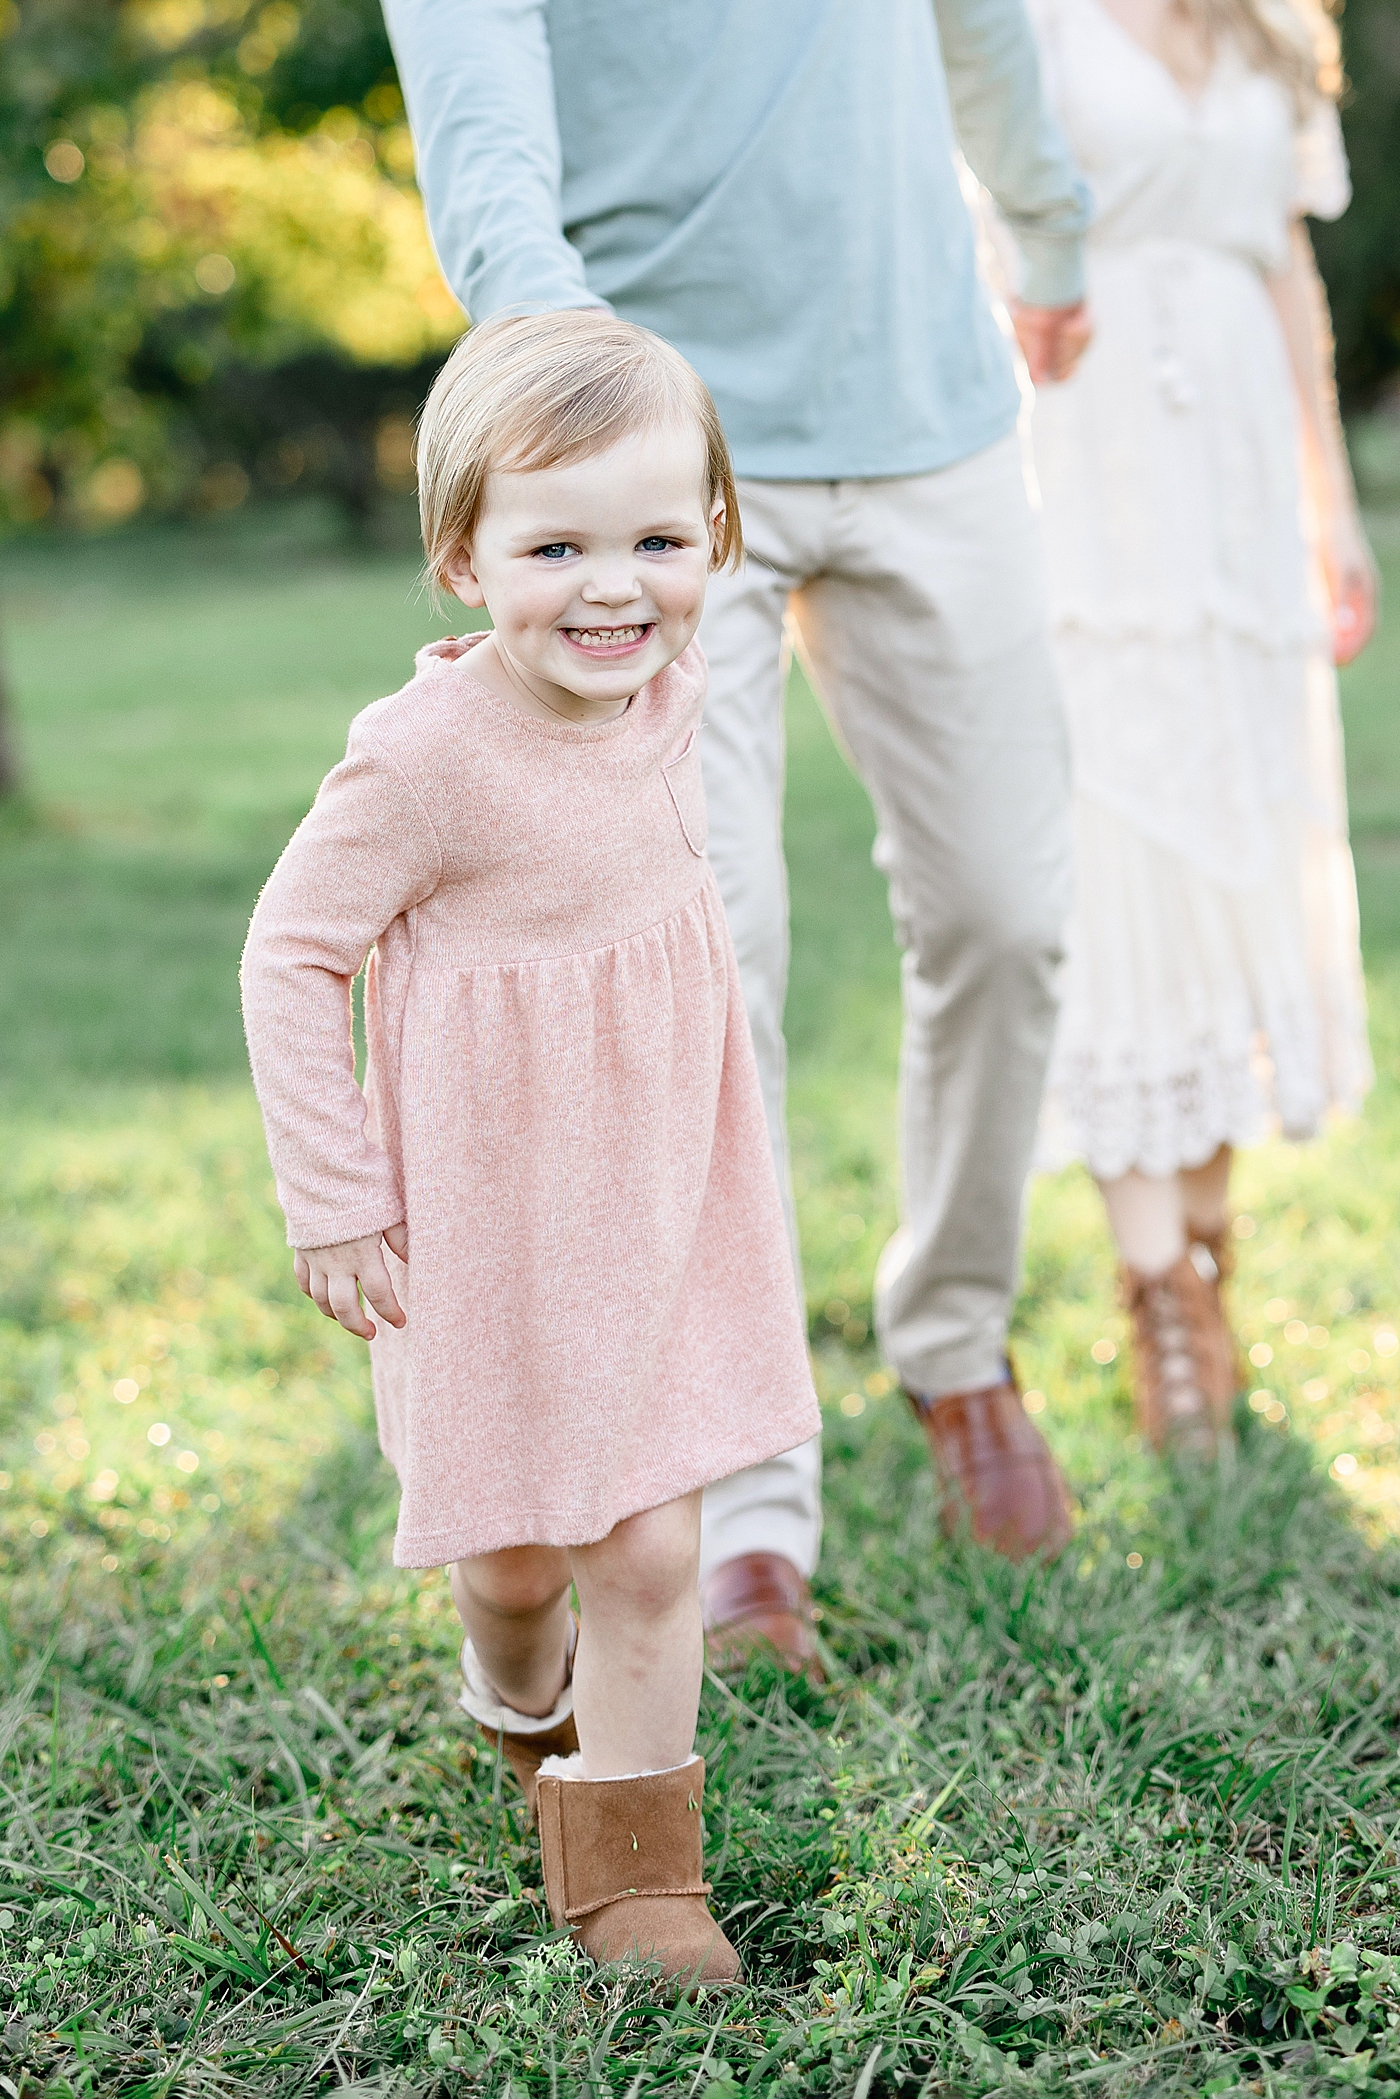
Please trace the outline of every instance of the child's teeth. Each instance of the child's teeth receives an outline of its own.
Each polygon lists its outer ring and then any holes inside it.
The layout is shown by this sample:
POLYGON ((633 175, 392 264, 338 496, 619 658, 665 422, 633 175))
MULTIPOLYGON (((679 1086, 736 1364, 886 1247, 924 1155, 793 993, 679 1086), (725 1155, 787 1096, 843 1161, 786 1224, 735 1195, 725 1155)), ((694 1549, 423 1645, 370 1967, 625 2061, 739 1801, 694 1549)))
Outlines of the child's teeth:
POLYGON ((576 639, 584 645, 609 646, 631 642, 641 637, 644 630, 640 625, 631 627, 603 630, 572 630, 576 639))

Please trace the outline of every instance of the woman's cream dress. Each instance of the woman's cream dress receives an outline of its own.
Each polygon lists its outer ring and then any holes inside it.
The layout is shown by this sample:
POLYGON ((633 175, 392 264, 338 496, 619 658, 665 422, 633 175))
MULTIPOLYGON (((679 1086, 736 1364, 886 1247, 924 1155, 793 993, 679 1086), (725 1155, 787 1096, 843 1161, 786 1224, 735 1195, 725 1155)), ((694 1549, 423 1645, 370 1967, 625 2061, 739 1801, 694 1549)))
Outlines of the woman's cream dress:
POLYGON ((1063 1004, 1043 1131, 1043 1164, 1081 1157, 1104 1180, 1133 1168, 1163 1176, 1279 1127, 1292 1138, 1314 1135, 1330 1107, 1355 1108, 1370 1082, 1354 878, 1347 838, 1339 717, 1300 485, 1298 410, 1282 334, 1264 279, 1285 266, 1294 215, 1339 216, 1350 196, 1339 127, 1330 104, 1300 124, 1285 88, 1226 48, 1196 100, 1094 0, 1037 0, 1049 89, 1099 206, 1088 272, 1097 335, 1073 381, 1038 392, 1032 434, 1044 510, 1054 628, 1075 752, 1078 877, 1063 1004))

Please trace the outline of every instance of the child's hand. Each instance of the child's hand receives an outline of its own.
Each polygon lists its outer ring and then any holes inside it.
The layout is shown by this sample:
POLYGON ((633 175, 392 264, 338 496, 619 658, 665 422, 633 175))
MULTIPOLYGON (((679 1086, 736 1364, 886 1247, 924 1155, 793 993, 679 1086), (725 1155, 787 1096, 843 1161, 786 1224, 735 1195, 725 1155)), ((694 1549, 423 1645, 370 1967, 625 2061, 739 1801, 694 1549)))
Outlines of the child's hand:
POLYGON ((348 1332, 370 1341, 378 1332, 361 1305, 361 1298, 391 1326, 402 1329, 407 1317, 398 1303, 382 1251, 382 1241, 402 1260, 408 1260, 408 1236, 406 1223, 398 1223, 379 1233, 320 1248, 295 1251, 294 1270, 300 1289, 314 1301, 324 1316, 337 1320, 348 1332))

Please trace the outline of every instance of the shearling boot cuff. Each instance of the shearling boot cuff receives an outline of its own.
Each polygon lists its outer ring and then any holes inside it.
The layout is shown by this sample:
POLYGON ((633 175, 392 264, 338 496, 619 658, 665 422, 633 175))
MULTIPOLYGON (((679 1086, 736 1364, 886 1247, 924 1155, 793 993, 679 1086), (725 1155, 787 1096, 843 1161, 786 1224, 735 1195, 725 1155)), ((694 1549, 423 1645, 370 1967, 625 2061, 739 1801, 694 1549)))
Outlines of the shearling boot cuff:
POLYGON ((544 1759, 539 1766, 539 1775, 552 1777, 568 1781, 581 1781, 604 1784, 622 1782, 626 1780, 664 1776, 674 1771, 680 1771, 700 1762, 699 1755, 694 1753, 677 1765, 623 1774, 616 1774, 597 1780, 588 1780, 581 1751, 568 1756, 551 1756, 544 1759))
POLYGON ((506 1706, 484 1672, 470 1640, 465 1639, 461 1654, 461 1670, 463 1685, 459 1700, 462 1709, 491 1733, 503 1733, 515 1737, 545 1734, 559 1727, 572 1714, 573 1704, 572 1678, 566 1683, 554 1708, 545 1716, 526 1715, 506 1706))

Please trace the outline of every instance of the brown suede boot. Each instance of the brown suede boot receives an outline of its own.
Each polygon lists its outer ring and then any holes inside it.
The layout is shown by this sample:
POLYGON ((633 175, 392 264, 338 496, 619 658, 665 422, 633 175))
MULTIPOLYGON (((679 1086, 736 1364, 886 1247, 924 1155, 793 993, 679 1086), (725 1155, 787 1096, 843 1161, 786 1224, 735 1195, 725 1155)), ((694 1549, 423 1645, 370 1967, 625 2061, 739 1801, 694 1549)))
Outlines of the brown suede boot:
POLYGON ((756 1653, 767 1652, 793 1675, 803 1675, 816 1685, 825 1679, 816 1651, 809 1586, 796 1565, 781 1554, 755 1551, 735 1557, 718 1565, 700 1586, 708 1665, 718 1673, 742 1671, 756 1653))
POLYGON ((552 1756, 568 1756, 577 1751, 579 1745, 573 1716, 571 1712, 553 1728, 540 1733, 524 1734, 499 1731, 479 1722, 480 1733, 494 1753, 499 1741, 502 1754, 523 1790, 532 1825, 538 1822, 537 1787, 539 1769, 543 1760, 552 1756))
POLYGON ((566 1685, 552 1713, 537 1721, 504 1705, 497 1690, 486 1677, 469 1638, 464 1640, 461 1653, 462 1690, 459 1701, 464 1711, 477 1722, 482 1736, 494 1753, 498 1745, 524 1793, 532 1824, 537 1821, 536 1784, 540 1763, 548 1757, 572 1755, 579 1747, 572 1711, 572 1667, 578 1632, 577 1618, 571 1615, 566 1662, 566 1685))
POLYGON ((1134 1397, 1141 1430, 1156 1451, 1196 1457, 1212 1457, 1232 1440, 1231 1414, 1236 1387, 1233 1343, 1221 1313, 1218 1286, 1203 1277, 1188 1251, 1163 1276, 1148 1278, 1126 1267, 1121 1271, 1121 1297, 1133 1321, 1135 1362, 1134 1397))
POLYGON ((545 1774, 538 1781, 539 1827, 545 1891, 553 1922, 568 1926, 574 1938, 596 1962, 656 1961, 683 1995, 698 1987, 730 1984, 740 1977, 740 1959, 711 1914, 705 1899, 711 1891, 703 1876, 701 1820, 705 1763, 697 1757, 676 1769, 649 1775, 592 1781, 545 1774))

